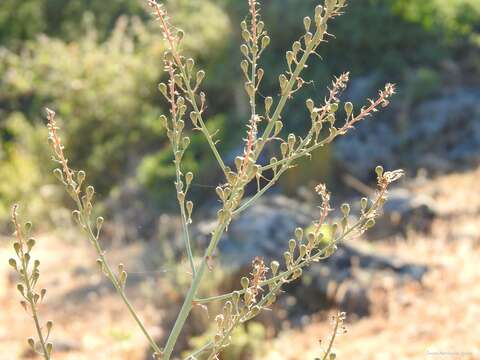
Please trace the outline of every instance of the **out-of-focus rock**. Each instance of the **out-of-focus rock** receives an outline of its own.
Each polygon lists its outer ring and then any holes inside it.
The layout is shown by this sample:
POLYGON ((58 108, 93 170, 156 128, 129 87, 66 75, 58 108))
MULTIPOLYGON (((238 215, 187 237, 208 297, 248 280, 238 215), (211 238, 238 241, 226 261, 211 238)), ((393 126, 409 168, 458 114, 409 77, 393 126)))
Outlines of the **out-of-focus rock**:
POLYGON ((398 116, 399 111, 394 106, 376 115, 374 119, 369 119, 357 127, 355 136, 347 136, 337 140, 334 149, 334 155, 342 167, 355 176, 364 179, 369 178, 371 170, 375 165, 380 164, 387 168, 393 168, 406 166, 413 169, 423 167, 434 173, 442 172, 480 163, 480 88, 458 88, 420 103, 412 108, 406 116, 398 116))
POLYGON ((388 201, 385 203, 382 216, 378 218, 376 226, 365 234, 370 239, 380 239, 397 234, 406 235, 407 230, 412 230, 420 232, 426 232, 430 231, 431 225, 433 220, 437 214, 433 200, 427 196, 421 196, 417 195, 405 188, 397 188, 390 191, 388 195, 388 201))

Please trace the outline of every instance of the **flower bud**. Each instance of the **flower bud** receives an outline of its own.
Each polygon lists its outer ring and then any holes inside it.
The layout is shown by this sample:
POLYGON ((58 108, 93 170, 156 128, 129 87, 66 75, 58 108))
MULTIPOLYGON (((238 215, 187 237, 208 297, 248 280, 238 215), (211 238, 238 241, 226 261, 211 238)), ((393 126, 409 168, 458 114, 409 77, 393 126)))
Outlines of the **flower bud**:
POLYGON ((310 28, 311 24, 311 18, 309 17, 305 17, 303 21, 306 32, 308 32, 310 28))
POLYGON ((257 25, 257 33, 261 34, 263 31, 265 25, 263 21, 259 21, 257 25))
POLYGON ((332 103, 329 108, 329 112, 334 113, 337 111, 339 106, 338 103, 332 103))
POLYGON ((183 40, 185 34, 183 30, 179 29, 177 32, 177 39, 179 42, 183 40))
POLYGON ((270 110, 273 103, 273 98, 271 97, 266 97, 265 100, 265 108, 267 113, 269 113, 270 110))
POLYGON ((296 138, 294 134, 292 133, 291 132, 288 136, 287 141, 288 141, 288 145, 290 149, 291 150, 292 150, 295 144, 296 138))
MULTIPOLYGON (((40 298, 43 302, 44 297, 46 296, 47 290, 44 288, 42 288, 40 292, 40 298)), ((48 323, 47 324, 48 326, 48 323)))
POLYGON ((198 121, 199 117, 199 114, 197 112, 193 111, 190 114, 190 118, 192 122, 192 123, 196 128, 197 126, 198 121))
POLYGON ((280 147, 282 156, 285 157, 287 155, 288 149, 288 144, 284 142, 282 143, 281 143, 280 147))
POLYGON ((94 193, 94 187, 90 185, 90 186, 87 187, 86 190, 87 197, 90 199, 93 197, 94 193))
POLYGON ((250 34, 248 30, 246 29, 245 28, 242 32, 242 37, 245 42, 248 42, 250 38, 250 34))
POLYGON ((253 97, 255 92, 255 89, 251 81, 245 83, 245 90, 249 97, 253 97))
POLYGON ((51 354, 53 350, 53 344, 50 342, 46 344, 46 349, 49 356, 51 356, 51 354))
POLYGON ((313 36, 314 35, 310 32, 307 32, 304 37, 306 47, 307 45, 307 48, 310 44, 312 40, 313 36))
POLYGON ((257 71, 257 75, 258 81, 259 83, 263 78, 264 74, 264 70, 261 68, 260 67, 257 71))
POLYGON ((281 87, 282 91, 283 93, 283 89, 284 91, 288 83, 288 81, 287 77, 283 74, 282 73, 279 77, 280 89, 281 87))
POLYGON ((158 88, 161 93, 164 97, 168 98, 168 96, 167 87, 165 83, 159 83, 158 88))
POLYGON ((190 58, 188 60, 187 58, 186 64, 186 68, 189 74, 193 70, 194 64, 195 64, 194 59, 190 58))
POLYGON ((96 225, 97 231, 101 231, 99 230, 101 229, 104 222, 104 218, 100 216, 96 218, 96 225))
POLYGON ((31 238, 27 241, 27 247, 28 251, 32 251, 31 250, 34 246, 36 242, 35 239, 31 238))
POLYGON ((241 285, 243 289, 247 289, 249 285, 249 279, 246 277, 242 277, 241 280, 241 285))
POLYGON ((243 44, 240 47, 240 49, 242 53, 245 57, 248 57, 248 49, 247 45, 243 44))
POLYGON ((186 176, 185 174, 185 180, 188 187, 190 185, 192 181, 194 176, 192 172, 187 172, 186 176))
POLYGON ((278 261, 272 261, 270 265, 272 271, 272 275, 275 276, 277 273, 279 268, 279 264, 278 261))
POLYGON ((375 224, 375 219, 371 218, 370 219, 369 218, 365 224, 365 227, 368 229, 372 228, 375 224))
POLYGON ((294 53, 291 51, 287 51, 286 54, 286 58, 288 66, 291 67, 292 64, 294 60, 294 53))
POLYGON ((81 170, 79 171, 78 171, 77 175, 77 179, 80 186, 82 184, 86 177, 86 175, 85 171, 81 170))
POLYGON ((262 42, 261 45, 262 49, 265 49, 270 43, 270 38, 269 36, 265 36, 262 38, 262 42))
POLYGON ((307 99, 306 102, 307 109, 308 109, 310 113, 312 113, 314 109, 314 103, 312 99, 307 99))
POLYGON ((290 253, 292 253, 293 254, 296 247, 296 241, 294 239, 290 239, 289 242, 289 249, 290 253))
POLYGON ((279 120, 278 119, 275 123, 274 134, 274 136, 277 136, 279 134, 283 127, 283 123, 279 120))
POLYGON ((186 204, 187 214, 188 218, 191 218, 191 216, 193 209, 193 202, 191 201, 187 201, 186 204))
POLYGON ((342 203, 341 210, 342 212, 345 217, 349 215, 350 211, 350 205, 346 203, 344 203, 343 205, 342 203))
POLYGON ((301 228, 296 228, 295 231, 295 236, 298 241, 301 241, 303 237, 303 229, 301 228))
POLYGON ((17 289, 23 296, 24 294, 24 288, 23 284, 19 283, 17 285, 17 289))
POLYGON ((301 43, 299 41, 295 41, 292 46, 293 52, 296 53, 301 50, 301 43))
POLYGON ((58 169, 54 169, 56 170, 53 170, 53 175, 55 175, 55 176, 58 180, 63 181, 63 174, 62 170, 58 169))
POLYGON ((344 109, 348 119, 349 116, 350 117, 353 111, 353 104, 350 102, 346 102, 344 105, 344 109))
POLYGON ((302 259, 306 254, 307 250, 307 248, 305 244, 301 244, 303 245, 300 245, 299 250, 299 255, 302 259))
POLYGON ((197 72, 197 80, 196 78, 197 84, 200 84, 203 80, 205 77, 205 71, 201 70, 197 72))
POLYGON ((248 72, 249 68, 248 63, 246 60, 242 60, 240 64, 241 68, 245 75, 246 76, 248 77, 248 72))
POLYGON ((17 270, 17 264, 15 259, 11 258, 10 258, 8 262, 10 266, 16 270, 17 270))
POLYGON ((80 211, 76 210, 73 210, 72 213, 74 220, 78 223, 76 224, 82 225, 81 220, 80 211))
POLYGON ((126 271, 122 271, 120 274, 118 281, 121 288, 124 288, 126 283, 127 278, 127 274, 126 271))
POLYGON ((368 203, 368 199, 365 197, 363 197, 360 202, 361 208, 363 210, 365 210, 367 207, 368 203))

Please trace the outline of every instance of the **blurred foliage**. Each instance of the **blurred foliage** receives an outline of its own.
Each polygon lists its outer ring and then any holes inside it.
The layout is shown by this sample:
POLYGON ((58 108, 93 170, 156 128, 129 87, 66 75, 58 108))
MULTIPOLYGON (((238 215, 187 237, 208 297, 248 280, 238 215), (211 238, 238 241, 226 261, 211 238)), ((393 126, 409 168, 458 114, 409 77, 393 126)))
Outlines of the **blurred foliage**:
MULTIPOLYGON (((170 203, 173 170, 170 151, 157 118, 166 108, 155 87, 162 77, 162 39, 144 4, 137 0, 86 1, 66 0, 3 0, 0 4, 0 169, 0 220, 5 219, 10 202, 34 196, 40 184, 45 183, 50 169, 44 144, 42 107, 49 106, 56 110, 60 119, 69 156, 75 168, 84 168, 98 191, 106 197, 125 179, 133 179, 148 191, 154 204, 166 208, 170 203)), ((337 20, 329 31, 336 35, 321 50, 322 62, 318 62, 308 70, 308 78, 315 79, 287 109, 286 131, 302 130, 306 124, 303 110, 305 96, 321 98, 325 95, 325 84, 342 71, 351 70, 353 77, 374 74, 405 84, 408 101, 415 102, 431 95, 441 83, 438 68, 445 59, 460 61, 479 41, 480 0, 351 0, 345 16, 337 20)), ((241 127, 248 115, 239 66, 239 22, 246 15, 246 1, 230 0, 167 0, 175 24, 186 30, 185 49, 207 72, 206 87, 210 128, 239 128, 222 134, 221 150, 232 160, 234 150, 230 145, 243 138, 241 127)), ((265 0, 261 3, 265 22, 273 41, 262 62, 268 70, 260 92, 266 95, 278 93, 277 75, 284 69, 286 48, 303 32, 302 17, 310 14, 317 0, 265 0)), ((207 147, 201 136, 194 136, 186 164, 187 169, 197 173, 196 182, 208 184, 217 176, 207 147)), ((307 164, 312 177, 328 179, 330 156, 326 151, 313 166, 307 164)), ((282 183, 287 189, 296 189, 296 181, 307 181, 306 176, 291 176, 282 183)))

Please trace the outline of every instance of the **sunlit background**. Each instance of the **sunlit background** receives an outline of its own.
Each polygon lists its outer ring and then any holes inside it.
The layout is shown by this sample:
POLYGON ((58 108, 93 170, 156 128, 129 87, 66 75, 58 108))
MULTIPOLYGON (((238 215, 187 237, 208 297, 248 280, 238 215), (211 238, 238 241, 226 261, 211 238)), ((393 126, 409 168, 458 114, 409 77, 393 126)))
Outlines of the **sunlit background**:
MULTIPOLYGON (((305 72, 306 85, 285 110, 283 132, 303 133, 311 125, 304 101, 310 97, 321 103, 334 76, 350 70, 351 83, 343 96, 360 108, 388 81, 398 85, 390 106, 362 123, 348 135, 293 168, 266 197, 233 224, 230 232, 220 244, 220 253, 202 289, 202 294, 219 294, 239 287, 238 277, 248 272, 254 256, 281 257, 296 226, 305 226, 317 215, 319 200, 312 188, 323 181, 332 192, 335 209, 344 201, 355 203, 375 188, 374 166, 380 164, 389 170, 403 167, 407 175, 392 191, 382 219, 370 234, 347 242, 331 260, 313 266, 301 280, 289 285, 274 309, 237 330, 229 349, 219 357, 224 360, 321 358, 331 332, 331 314, 346 310, 348 333, 340 335, 334 347, 339 359, 477 359, 480 355, 480 270, 477 266, 480 246, 480 0, 351 0, 344 14, 328 29, 332 35, 305 72)), ((24 359, 32 357, 25 338, 34 334, 33 324, 19 304, 15 275, 7 265, 12 255, 10 209, 18 201, 22 220, 32 219, 39 244, 36 254, 42 261, 41 283, 49 292, 40 314, 55 322, 52 337, 56 359, 150 359, 148 346, 111 287, 95 267, 95 251, 71 219, 71 201, 52 174, 55 164, 50 161, 44 107, 55 109, 72 167, 86 170, 89 182, 98 190, 96 213, 106 218, 102 240, 113 263, 124 262, 130 273, 127 291, 155 338, 163 344, 191 279, 182 245, 173 180, 175 174, 170 147, 158 116, 169 111, 156 85, 164 78, 162 57, 165 48, 158 25, 153 21, 144 0, 0 0, 0 284, 0 359, 24 359)), ((228 164, 243 150, 244 127, 250 115, 240 67, 240 21, 246 18, 247 0, 173 0, 165 2, 175 25, 185 30, 184 50, 206 71, 207 125, 212 131, 218 129, 219 149, 228 164)), ((261 3, 262 16, 272 42, 261 61, 266 73, 259 96, 278 96, 278 75, 286 68, 285 52, 303 33, 303 16, 311 15, 318 0, 266 0, 261 3)), ((202 135, 194 132, 183 166, 196 174, 190 195, 195 204, 192 230, 195 255, 201 257, 218 204, 214 188, 223 178, 202 135)), ((179 357, 206 341, 214 329, 211 325, 219 308, 195 308, 176 349, 179 357)))

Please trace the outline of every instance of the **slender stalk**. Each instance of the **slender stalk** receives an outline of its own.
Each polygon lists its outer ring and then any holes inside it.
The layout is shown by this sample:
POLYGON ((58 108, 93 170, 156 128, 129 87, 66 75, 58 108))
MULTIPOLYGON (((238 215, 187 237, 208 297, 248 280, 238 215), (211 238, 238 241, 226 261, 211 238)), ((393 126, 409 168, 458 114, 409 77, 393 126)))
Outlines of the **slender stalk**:
POLYGON ((339 325, 340 323, 340 316, 337 316, 335 322, 334 329, 327 348, 323 357, 322 360, 327 360, 327 358, 329 355, 331 351, 337 334, 339 325))
POLYGON ((59 128, 58 127, 55 120, 55 112, 47 108, 49 137, 54 155, 54 159, 61 165, 62 170, 56 169, 54 173, 66 187, 68 194, 72 197, 78 209, 73 212, 78 216, 77 220, 82 229, 85 231, 89 239, 94 246, 101 262, 102 267, 106 272, 107 277, 111 282, 125 304, 131 315, 145 336, 149 344, 156 354, 160 354, 161 350, 146 329, 126 295, 122 286, 118 280, 107 260, 105 253, 98 240, 100 229, 97 224, 97 235, 94 234, 92 227, 90 223, 89 214, 93 206, 91 202, 91 197, 93 197, 94 190, 92 186, 87 187, 86 192, 84 196, 86 205, 82 204, 81 193, 81 185, 85 178, 85 172, 82 171, 82 180, 77 179, 79 183, 77 184, 73 178, 74 174, 73 170, 69 167, 67 159, 64 154, 64 147, 60 138, 57 132, 59 128))
POLYGON ((149 5, 153 8, 162 28, 165 37, 169 44, 170 51, 171 51, 175 62, 179 69, 184 83, 186 87, 186 94, 194 110, 198 115, 198 120, 201 130, 205 137, 216 159, 224 174, 226 175, 227 171, 226 167, 222 158, 218 151, 210 133, 208 130, 202 117, 202 112, 196 101, 195 93, 190 84, 190 78, 184 68, 184 65, 177 50, 176 40, 174 35, 172 34, 171 29, 166 18, 166 14, 160 5, 154 0, 150 0, 149 5))
POLYGON ((163 356, 163 360, 169 360, 173 352, 173 350, 179 335, 192 308, 195 302, 194 301, 207 266, 208 262, 212 255, 225 229, 226 225, 221 222, 213 234, 209 245, 193 279, 174 325, 168 338, 164 349, 163 356))
POLYGON ((327 360, 329 355, 332 351, 333 345, 338 334, 338 329, 345 319, 345 313, 339 313, 335 318, 335 323, 333 327, 333 331, 329 341, 327 349, 323 355, 322 360, 327 360))
POLYGON ((145 327, 125 293, 124 289, 119 283, 116 276, 111 267, 107 259, 104 251, 99 243, 98 238, 94 234, 89 219, 85 214, 80 199, 77 198, 76 203, 81 215, 81 219, 85 226, 83 228, 92 244, 93 244, 98 255, 106 272, 107 277, 111 282, 117 292, 120 296, 134 320, 146 338, 152 348, 156 353, 160 354, 161 350, 145 327))
POLYGON ((186 357, 185 360, 195 360, 196 358, 196 356, 209 349, 209 347, 213 346, 213 342, 211 340, 204 345, 186 357))
POLYGON ((204 121, 200 109, 197 104, 195 94, 190 84, 190 81, 186 73, 182 64, 179 58, 177 64, 181 71, 181 75, 187 90, 186 93, 191 104, 194 110, 198 115, 198 121, 200 125, 201 130, 205 137, 213 154, 223 173, 226 175, 227 171, 226 166, 222 158, 204 121))
MULTIPOLYGON (((182 229, 188 260, 189 258, 190 267, 192 272, 192 276, 195 276, 196 272, 195 264, 191 245, 190 237, 188 229, 188 220, 185 211, 185 207, 183 203, 179 203, 180 210, 181 214, 182 224, 182 229)), ((180 180, 179 170, 177 170, 177 182, 181 181, 180 180)))
POLYGON ((21 264, 21 271, 18 271, 16 263, 12 258, 12 260, 15 265, 15 269, 19 272, 21 278, 26 288, 26 295, 21 288, 21 294, 24 298, 29 303, 32 317, 34 321, 35 327, 39 340, 43 355, 46 360, 50 360, 51 354, 46 343, 47 339, 44 338, 37 312, 37 303, 39 296, 36 300, 35 297, 39 295, 34 292, 34 287, 39 275, 34 278, 35 267, 30 276, 28 272, 28 261, 27 257, 33 245, 30 247, 25 243, 25 239, 22 230, 21 226, 17 218, 17 211, 18 205, 14 204, 12 211, 12 219, 15 229, 15 234, 19 248, 14 247, 21 264), (28 247, 26 252, 24 246, 28 247))
MULTIPOLYGON (((265 140, 269 137, 274 126, 277 120, 279 119, 288 100, 291 96, 291 92, 295 83, 303 70, 306 66, 306 64, 310 56, 314 51, 316 44, 321 42, 324 36, 326 31, 324 31, 317 29, 313 38, 305 50, 292 75, 286 86, 276 107, 273 115, 265 129, 261 138, 265 140)), ((265 142, 262 142, 257 146, 256 151, 256 159, 259 156, 264 146, 265 142)))
MULTIPOLYGON (((192 274, 194 277, 196 270, 190 240, 188 228, 188 220, 185 211, 185 194, 183 190, 181 177, 182 173, 181 168, 181 158, 177 157, 177 153, 183 154, 180 148, 179 139, 182 133, 178 132, 178 137, 175 133, 170 137, 171 141, 174 159, 176 178, 175 184, 177 193, 177 198, 181 214, 182 230, 188 259, 189 259, 192 274)), ((170 77, 169 84, 169 101, 171 105, 171 111, 173 127, 177 127, 179 119, 179 111, 176 103, 177 99, 174 77, 174 69, 171 61, 167 63, 168 72, 170 77)))
POLYGON ((51 358, 48 351, 46 347, 46 341, 43 336, 36 309, 32 304, 33 300, 30 300, 31 309, 32 313, 32 317, 33 317, 37 333, 38 334, 42 349, 44 359, 46 360, 50 360, 51 358))
MULTIPOLYGON (((34 321, 37 334, 39 338, 39 341, 41 345, 43 356, 46 360, 50 360, 50 355, 47 349, 46 345, 46 341, 44 338, 38 317, 37 313, 36 304, 33 298, 33 294, 31 282, 27 273, 28 269, 24 256, 22 256, 21 260, 23 272, 23 276, 25 280, 25 284, 27 289, 27 294, 26 298, 30 305, 30 308, 32 313, 32 317, 34 321)), ((23 248, 22 251, 23 254, 23 248)))

